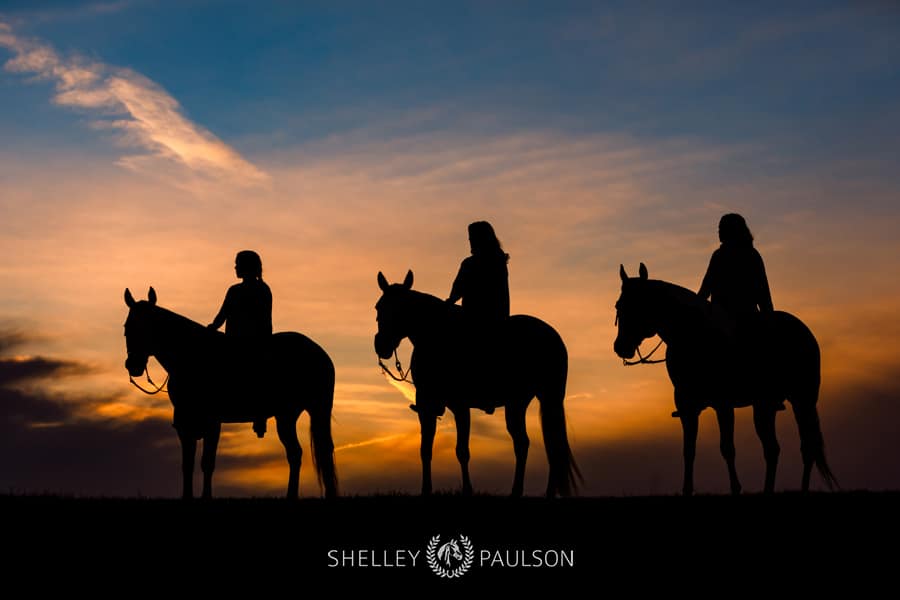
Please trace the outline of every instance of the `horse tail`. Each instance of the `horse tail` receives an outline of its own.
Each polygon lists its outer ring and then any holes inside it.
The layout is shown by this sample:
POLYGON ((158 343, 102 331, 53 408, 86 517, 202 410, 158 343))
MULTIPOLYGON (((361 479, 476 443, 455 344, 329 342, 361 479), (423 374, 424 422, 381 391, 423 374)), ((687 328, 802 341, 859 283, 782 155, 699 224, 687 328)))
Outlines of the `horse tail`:
POLYGON ((546 496, 552 497, 558 494, 565 497, 570 496, 577 492, 579 482, 584 482, 569 445, 564 403, 567 373, 567 356, 563 345, 560 362, 557 366, 548 370, 549 379, 543 393, 539 392, 540 412, 541 425, 550 472, 546 496))
POLYGON ((829 490, 840 488, 837 480, 830 468, 826 459, 824 438, 821 429, 819 417, 815 403, 803 405, 794 404, 795 417, 798 425, 801 443, 801 452, 804 464, 804 488, 808 487, 808 471, 811 465, 814 464, 825 482, 829 490))
POLYGON ((318 397, 322 400, 318 403, 312 403, 308 409, 310 417, 310 441, 312 452, 312 458, 320 487, 324 488, 326 498, 336 497, 338 493, 338 483, 334 455, 334 446, 331 429, 331 425, 334 391, 334 372, 333 365, 331 365, 331 377, 318 397))
POLYGON ((840 487, 828 464, 825 453, 825 444, 817 408, 817 404, 821 381, 821 356, 818 344, 811 332, 800 321, 796 320, 803 329, 800 338, 805 339, 808 361, 800 363, 800 371, 795 382, 794 393, 789 395, 798 427, 801 444, 801 453, 804 465, 803 486, 805 492, 808 488, 810 470, 815 465, 830 491, 840 487))

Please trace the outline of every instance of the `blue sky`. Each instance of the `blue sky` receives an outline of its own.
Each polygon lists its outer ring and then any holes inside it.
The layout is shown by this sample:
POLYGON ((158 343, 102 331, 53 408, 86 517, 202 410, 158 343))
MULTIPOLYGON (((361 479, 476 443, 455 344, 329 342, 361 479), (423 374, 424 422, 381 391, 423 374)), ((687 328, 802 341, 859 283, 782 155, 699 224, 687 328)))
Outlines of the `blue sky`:
MULTIPOLYGON (((188 115, 229 141, 247 139, 248 151, 260 136, 277 145, 289 145, 415 111, 436 111, 431 127, 509 130, 536 126, 573 132, 623 131, 647 137, 695 136, 722 141, 769 140, 797 153, 874 151, 880 134, 885 144, 898 129, 895 101, 900 85, 896 68, 898 11, 888 3, 752 3, 692 3, 686 10, 667 3, 348 3, 134 2, 6 3, 1 13, 19 32, 52 41, 58 50, 78 52, 110 64, 127 66, 157 82, 180 101, 188 115)), ((23 119, 21 104, 35 105, 40 92, 5 80, 4 93, 14 111, 4 111, 4 129, 23 119)), ((53 127, 64 118, 34 110, 53 127)))

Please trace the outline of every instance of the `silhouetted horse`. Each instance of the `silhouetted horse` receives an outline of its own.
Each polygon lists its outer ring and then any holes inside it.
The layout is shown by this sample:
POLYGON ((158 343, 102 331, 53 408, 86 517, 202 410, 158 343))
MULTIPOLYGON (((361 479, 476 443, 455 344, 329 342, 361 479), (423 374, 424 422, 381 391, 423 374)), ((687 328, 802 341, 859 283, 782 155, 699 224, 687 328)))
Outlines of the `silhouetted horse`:
POLYGON ((728 467, 731 491, 737 495, 741 489, 735 467, 734 428, 734 408, 753 406, 755 428, 762 443, 766 462, 765 493, 773 492, 780 449, 776 436, 775 417, 785 399, 791 402, 799 430, 803 463, 802 489, 807 492, 812 466, 816 465, 829 487, 837 483, 826 462, 823 438, 816 406, 820 383, 820 355, 817 341, 807 327, 794 316, 781 311, 759 316, 752 333, 745 331, 744 339, 734 340, 733 325, 721 308, 700 299, 693 291, 664 281, 648 280, 647 268, 641 263, 639 278, 629 278, 621 266, 622 292, 616 304, 618 333, 613 349, 622 359, 632 359, 642 340, 658 334, 667 345, 666 366, 674 387, 675 405, 683 427, 684 476, 683 494, 693 494, 693 472, 699 413, 708 406, 716 411, 720 432, 720 449, 728 467))
POLYGON ((289 465, 288 498, 297 498, 302 450, 296 432, 296 423, 303 410, 310 414, 310 437, 317 476, 328 498, 338 494, 331 431, 331 417, 335 376, 332 361, 319 345, 299 333, 288 332, 272 335, 270 347, 257 349, 253 357, 237 348, 226 336, 156 305, 156 292, 150 287, 148 301, 136 302, 129 290, 125 289, 125 301, 130 310, 124 327, 128 356, 125 365, 132 378, 145 373, 149 356, 154 356, 169 374, 168 391, 174 410, 174 423, 182 448, 183 498, 193 497, 192 481, 197 441, 202 438, 203 498, 212 497, 211 481, 222 423, 252 422, 262 412, 275 417, 278 436, 285 448, 289 465))
POLYGON ((525 420, 526 410, 533 397, 538 396, 541 410, 541 423, 549 465, 547 496, 570 495, 576 487, 576 476, 580 477, 568 443, 564 405, 567 370, 567 351, 558 333, 546 323, 530 316, 518 315, 510 317, 502 352, 476 367, 475 371, 467 370, 472 355, 461 308, 430 295, 412 290, 413 275, 410 270, 402 284, 389 284, 382 274, 378 273, 378 285, 384 293, 376 305, 378 326, 375 342, 376 353, 383 359, 390 358, 403 338, 409 338, 414 347, 409 369, 416 387, 416 398, 421 429, 421 456, 423 471, 422 493, 427 496, 432 491, 431 470, 432 450, 437 418, 445 406, 453 412, 457 428, 456 454, 462 468, 463 494, 472 494, 472 487, 468 470, 469 455, 470 409, 474 407, 505 406, 506 427, 513 440, 516 462, 512 496, 522 496, 529 441, 525 420))

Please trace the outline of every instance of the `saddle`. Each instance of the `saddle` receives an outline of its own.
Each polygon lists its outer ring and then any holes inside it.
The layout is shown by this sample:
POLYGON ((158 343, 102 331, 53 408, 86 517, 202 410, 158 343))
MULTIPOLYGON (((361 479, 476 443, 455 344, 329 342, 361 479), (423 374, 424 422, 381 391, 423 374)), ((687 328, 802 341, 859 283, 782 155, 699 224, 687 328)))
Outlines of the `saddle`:
MULTIPOLYGON (((761 382, 766 381, 765 371, 773 367, 768 360, 772 329, 772 313, 750 313, 738 319, 732 317, 718 307, 715 307, 710 321, 713 331, 709 339, 711 347, 705 350, 711 355, 708 367, 709 375, 717 382, 716 386, 737 393, 735 400, 737 406, 743 406, 742 401, 756 400, 768 392, 761 387, 761 382)), ((780 401, 775 410, 785 410, 784 406, 780 401)))
POLYGON ((272 336, 250 340, 225 336, 223 344, 215 355, 216 371, 224 376, 222 394, 218 401, 231 418, 241 421, 253 418, 255 423, 254 430, 260 438, 265 432, 265 422, 263 415, 271 414, 273 396, 267 391, 274 372, 278 367, 275 361, 276 354, 272 336))
POLYGON ((509 361, 510 347, 508 319, 490 322, 464 319, 463 335, 465 350, 462 355, 468 355, 471 379, 473 385, 469 386, 472 407, 482 409, 488 414, 492 414, 503 402, 498 384, 503 378, 497 376, 498 372, 506 369, 509 361))
MULTIPOLYGON (((459 390, 452 391, 453 395, 462 394, 471 407, 483 410, 488 414, 493 414, 497 407, 503 404, 503 390, 499 386, 503 378, 497 374, 508 368, 508 359, 511 343, 508 334, 508 321, 487 323, 463 318, 455 330, 455 341, 441 352, 440 360, 460 365, 459 390)), ((438 406, 425 406, 417 397, 417 403, 409 406, 415 412, 425 410, 439 416, 443 415, 446 407, 442 404, 438 406)))

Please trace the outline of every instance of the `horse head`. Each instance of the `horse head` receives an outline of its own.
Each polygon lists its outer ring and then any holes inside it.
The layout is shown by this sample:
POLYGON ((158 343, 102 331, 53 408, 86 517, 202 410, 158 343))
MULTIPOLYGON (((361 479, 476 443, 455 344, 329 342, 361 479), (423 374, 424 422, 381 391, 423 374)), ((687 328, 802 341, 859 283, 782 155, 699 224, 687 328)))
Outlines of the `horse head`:
POLYGON ((125 303, 130 309, 124 326, 125 332, 127 355, 125 366, 131 376, 136 377, 140 376, 146 369, 149 356, 154 353, 153 342, 153 326, 151 316, 152 309, 156 304, 157 298, 155 290, 150 286, 147 301, 136 301, 127 287, 124 294, 125 303))
POLYGON ((623 266, 620 265, 620 275, 622 282, 622 292, 615 306, 618 332, 614 345, 614 351, 620 358, 627 359, 633 358, 643 340, 654 336, 657 332, 650 319, 648 291, 648 272, 646 266, 641 262, 639 270, 639 278, 629 278, 623 266))
POLYGON ((458 543, 454 540, 450 540, 450 541, 442 545, 437 552, 437 558, 449 567, 451 564, 450 557, 458 561, 463 559, 463 555, 459 548, 458 543))
POLYGON ((402 284, 390 284, 381 272, 378 273, 378 284, 383 293, 375 306, 377 314, 378 331, 375 336, 374 343, 376 353, 382 359, 389 359, 399 345, 402 339, 408 336, 408 306, 413 280, 413 272, 409 270, 402 284))

